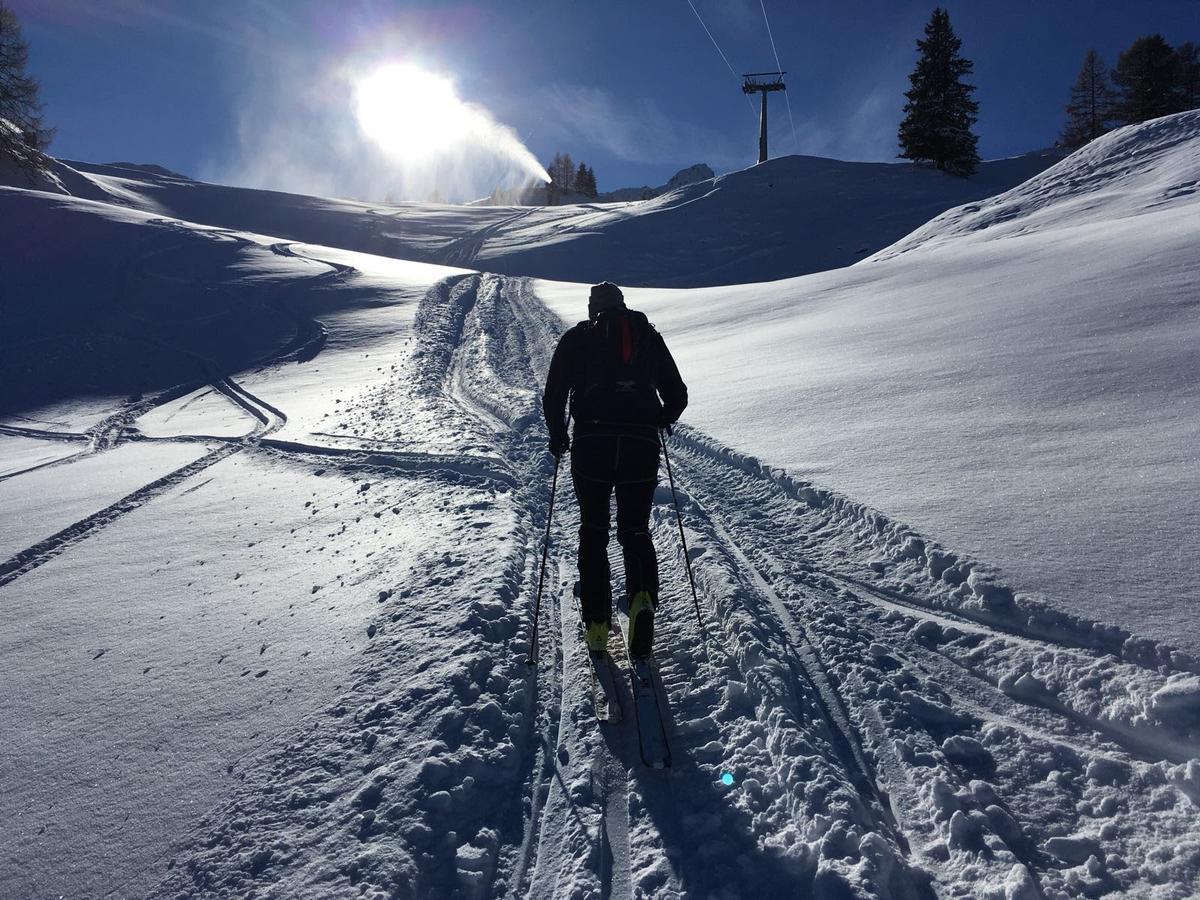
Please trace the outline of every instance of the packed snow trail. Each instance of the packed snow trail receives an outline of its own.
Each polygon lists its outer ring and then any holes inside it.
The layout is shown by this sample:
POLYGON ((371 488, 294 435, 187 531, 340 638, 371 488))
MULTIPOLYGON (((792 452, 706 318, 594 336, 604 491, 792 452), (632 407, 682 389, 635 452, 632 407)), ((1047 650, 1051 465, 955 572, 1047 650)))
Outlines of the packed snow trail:
MULTIPOLYGON (((411 420, 434 420, 459 453, 485 459, 512 477, 486 490, 514 519, 510 552, 465 569, 459 560, 435 560, 396 586, 406 605, 380 622, 407 621, 372 657, 325 722, 251 764, 233 800, 212 811, 159 893, 171 896, 242 892, 262 883, 294 896, 320 896, 343 879, 403 896, 487 897, 784 895, 1065 897, 1117 893, 1184 897, 1197 889, 1195 802, 1200 793, 1195 714, 1200 691, 1195 677, 965 617, 947 608, 941 593, 954 579, 931 579, 925 551, 880 525, 877 514, 800 487, 686 428, 670 443, 707 631, 700 633, 691 605, 669 492, 660 488, 652 516, 665 587, 657 639, 675 764, 668 774, 641 765, 633 721, 602 727, 589 709, 589 665, 571 596, 576 512, 564 480, 552 529, 538 666, 531 673, 523 663, 552 469, 539 420, 540 383, 561 327, 519 279, 459 276, 433 287, 418 311, 414 374, 404 373, 385 393, 411 420), (445 661, 423 658, 418 633, 457 634, 445 661), (321 784, 318 816, 302 812, 312 803, 313 783, 321 784)), ((346 459, 386 477, 360 454, 346 459)), ((628 683, 621 679, 622 703, 632 710, 628 683)))

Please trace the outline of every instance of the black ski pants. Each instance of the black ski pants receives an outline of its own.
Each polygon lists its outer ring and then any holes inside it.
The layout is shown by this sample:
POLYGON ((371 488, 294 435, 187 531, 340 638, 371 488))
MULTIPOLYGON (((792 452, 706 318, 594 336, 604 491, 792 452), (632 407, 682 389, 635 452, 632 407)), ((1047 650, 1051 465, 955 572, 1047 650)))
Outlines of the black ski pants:
POLYGON ((581 516, 578 561, 582 611, 585 622, 611 620, 611 576, 608 555, 610 520, 610 498, 615 491, 617 511, 617 536, 623 552, 627 595, 631 598, 640 591, 649 591, 656 604, 659 590, 657 559, 649 528, 649 517, 658 476, 659 448, 657 431, 651 426, 633 433, 576 432, 571 453, 572 478, 581 516))

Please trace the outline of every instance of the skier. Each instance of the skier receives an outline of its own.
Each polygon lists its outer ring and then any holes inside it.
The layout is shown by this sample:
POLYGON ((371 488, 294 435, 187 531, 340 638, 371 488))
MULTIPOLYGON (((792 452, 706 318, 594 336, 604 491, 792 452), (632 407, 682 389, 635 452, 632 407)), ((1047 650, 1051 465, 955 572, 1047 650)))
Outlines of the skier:
POLYGON ((606 281, 591 288, 588 305, 589 319, 574 326, 561 338, 553 356, 543 396, 543 410, 550 437, 549 449, 557 458, 570 449, 572 478, 581 516, 578 560, 581 605, 588 648, 592 653, 604 652, 611 626, 612 604, 607 548, 610 528, 609 499, 615 490, 617 509, 617 536, 623 552, 629 608, 629 648, 632 658, 646 658, 651 654, 654 614, 659 592, 657 560, 649 528, 649 516, 658 476, 660 429, 669 429, 688 405, 687 389, 664 341, 642 313, 627 308, 620 288, 606 281), (568 399, 574 424, 574 442, 569 438, 566 414, 568 399))

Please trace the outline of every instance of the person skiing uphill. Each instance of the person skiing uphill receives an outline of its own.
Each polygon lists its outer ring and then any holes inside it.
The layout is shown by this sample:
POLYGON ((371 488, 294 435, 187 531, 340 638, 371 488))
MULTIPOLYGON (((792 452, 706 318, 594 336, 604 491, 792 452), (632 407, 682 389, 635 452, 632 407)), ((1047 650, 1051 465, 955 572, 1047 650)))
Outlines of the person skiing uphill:
POLYGON ((549 449, 557 458, 570 449, 572 479, 581 515, 578 560, 581 603, 588 649, 596 653, 604 651, 610 630, 612 610, 610 574, 607 550, 610 524, 609 499, 615 490, 617 509, 617 536, 623 552, 630 621, 628 640, 631 657, 648 657, 652 649, 654 613, 659 594, 657 561, 649 527, 649 516, 658 476, 660 429, 671 427, 688 404, 687 389, 666 344, 644 315, 625 306, 623 294, 615 284, 605 282, 591 287, 588 305, 589 319, 574 326, 561 337, 552 359, 543 396, 543 410, 550 437, 549 449), (568 436, 567 402, 574 425, 573 440, 568 436))

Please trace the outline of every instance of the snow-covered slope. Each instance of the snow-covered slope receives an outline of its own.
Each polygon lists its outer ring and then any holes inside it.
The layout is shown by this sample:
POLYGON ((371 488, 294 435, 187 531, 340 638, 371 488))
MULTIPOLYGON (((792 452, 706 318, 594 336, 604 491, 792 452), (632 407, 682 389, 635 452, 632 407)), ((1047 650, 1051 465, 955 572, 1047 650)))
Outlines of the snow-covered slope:
MULTIPOLYGON (((0 246, 6 273, 0 444, 0 596, 9 626, 1 633, 0 896, 764 897, 933 898, 1195 897, 1200 890, 1200 665, 1177 651, 1194 598, 1195 436, 1196 202, 1182 191, 1117 218, 1079 216, 1045 204, 1039 231, 992 239, 987 227, 831 273, 737 288, 630 291, 667 334, 692 389, 693 405, 670 447, 700 604, 693 608, 669 490, 658 491, 651 520, 665 584, 658 631, 672 770, 643 767, 634 723, 599 727, 588 708, 589 676, 571 595, 577 515, 559 478, 535 670, 525 665, 553 476, 537 403, 553 341, 584 302, 586 286, 448 269, 189 222, 139 210, 146 172, 104 175, 104 202, 0 188, 0 246), (1098 585, 1118 584, 1127 603, 1104 607, 1098 585)), ((1124 145, 1127 184, 1191 179, 1183 149, 1200 141, 1200 113, 1125 132, 1089 148, 1096 160, 1124 145)), ((313 218, 313 229, 374 232, 376 214, 341 203, 262 195, 263 208, 221 214, 313 218)), ((465 223, 461 209, 427 208, 403 239, 433 248, 465 223)), ((248 193, 202 186, 195 197, 240 204, 248 193)), ((516 225, 549 247, 555 220, 536 231, 533 211, 516 225)), ((493 239, 470 232, 459 246, 465 259, 493 239)), ((1063 203, 1096 203, 1064 189, 1063 203)))
MULTIPOLYGON (((726 443, 901 518, 930 536, 999 565, 1015 588, 1037 594, 1089 620, 1097 618, 1200 654, 1200 624, 1177 611, 1198 601, 1196 561, 1200 554, 1200 457, 1200 315, 1195 301, 1200 291, 1200 113, 1188 113, 1107 135, 1029 183, 980 205, 952 210, 886 252, 852 268, 773 283, 694 291, 631 291, 629 301, 648 312, 676 349, 683 371, 698 385, 688 419, 726 443)), ((540 290, 567 322, 579 317, 584 295, 579 287, 547 285, 540 290)))
POLYGON ((612 280, 622 284, 690 287, 777 279, 849 265, 888 245, 943 210, 1011 188, 1053 163, 1059 157, 1049 152, 985 163, 972 179, 962 179, 907 164, 850 163, 813 157, 783 157, 749 169, 683 186, 648 201, 552 207, 442 207, 426 204, 367 204, 205 184, 139 167, 71 162, 59 166, 58 176, 75 196, 121 203, 190 221, 382 255, 485 269, 499 273, 578 281, 612 280))
POLYGON ((1194 112, 1121 129, 1093 142, 1060 163, 1012 189, 975 204, 969 204, 947 211, 875 256, 882 260, 921 247, 968 238, 991 240, 1109 222, 1188 204, 1200 189, 1200 146, 1195 139, 1194 112))

